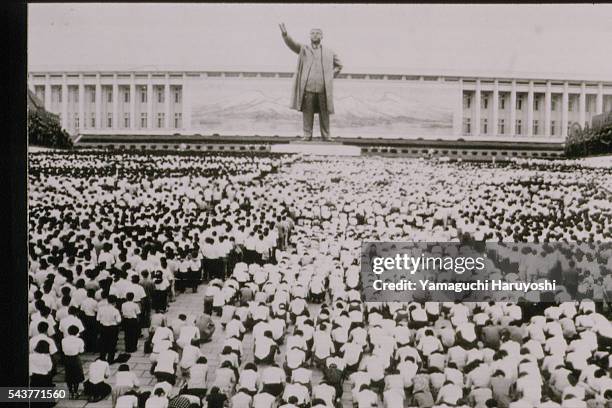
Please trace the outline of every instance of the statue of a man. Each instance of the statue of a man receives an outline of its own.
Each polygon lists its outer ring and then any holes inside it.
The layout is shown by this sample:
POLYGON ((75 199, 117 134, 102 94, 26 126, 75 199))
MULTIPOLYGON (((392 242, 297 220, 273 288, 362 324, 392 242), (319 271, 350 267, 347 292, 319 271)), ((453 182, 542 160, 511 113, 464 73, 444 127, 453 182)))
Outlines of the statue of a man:
POLYGON ((285 25, 281 22, 280 27, 283 39, 289 48, 299 55, 292 91, 291 108, 303 112, 303 124, 304 138, 308 141, 312 140, 314 113, 318 113, 322 140, 331 140, 329 125, 329 115, 334 113, 333 96, 333 77, 341 71, 342 66, 338 57, 332 50, 321 45, 323 35, 322 30, 314 28, 310 32, 311 45, 303 45, 293 40, 288 34, 285 25))

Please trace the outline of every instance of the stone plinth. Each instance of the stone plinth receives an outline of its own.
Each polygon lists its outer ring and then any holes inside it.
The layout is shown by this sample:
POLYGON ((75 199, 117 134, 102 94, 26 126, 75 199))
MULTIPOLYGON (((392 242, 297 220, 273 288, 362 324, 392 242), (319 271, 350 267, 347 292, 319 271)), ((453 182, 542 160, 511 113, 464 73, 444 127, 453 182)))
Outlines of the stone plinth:
POLYGON ((275 144, 271 146, 271 152, 276 153, 294 153, 307 155, 328 156, 359 156, 361 153, 361 148, 357 146, 345 145, 339 142, 316 140, 311 141, 297 141, 286 144, 275 144))

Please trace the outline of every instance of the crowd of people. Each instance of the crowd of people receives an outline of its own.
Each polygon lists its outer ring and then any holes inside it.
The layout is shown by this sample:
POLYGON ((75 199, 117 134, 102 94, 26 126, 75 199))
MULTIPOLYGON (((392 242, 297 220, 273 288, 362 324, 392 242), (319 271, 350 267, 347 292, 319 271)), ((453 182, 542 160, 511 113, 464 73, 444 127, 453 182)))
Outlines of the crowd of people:
POLYGON ((603 116, 605 117, 600 119, 601 124, 590 127, 588 126, 582 129, 577 129, 570 133, 566 143, 565 152, 568 157, 580 157, 611 154, 612 150, 612 113, 609 112, 603 116))
POLYGON ((612 298, 612 263, 602 264, 585 292, 604 287, 601 300, 555 301, 535 315, 513 302, 365 302, 362 296, 359 259, 362 241, 570 242, 604 243, 612 240, 612 193, 607 188, 612 171, 562 163, 468 163, 386 158, 319 158, 257 154, 167 154, 84 152, 48 152, 29 155, 30 372, 32 386, 50 386, 60 366, 71 398, 110 399, 115 407, 176 407, 289 408, 358 407, 449 407, 552 408, 609 407, 612 399, 612 329, 609 306, 600 306, 612 298), (156 384, 144 387, 130 365, 130 354, 138 350, 149 356, 156 384), (191 290, 202 298, 202 312, 194 315, 179 310, 174 319, 168 315, 173 301, 191 290), (202 345, 214 339, 221 344, 219 356, 204 355, 202 345), (95 352, 96 360, 84 368, 81 357, 95 352), (111 365, 119 365, 114 379, 110 379, 111 365), (122 338, 125 350, 117 350, 118 338, 122 338))

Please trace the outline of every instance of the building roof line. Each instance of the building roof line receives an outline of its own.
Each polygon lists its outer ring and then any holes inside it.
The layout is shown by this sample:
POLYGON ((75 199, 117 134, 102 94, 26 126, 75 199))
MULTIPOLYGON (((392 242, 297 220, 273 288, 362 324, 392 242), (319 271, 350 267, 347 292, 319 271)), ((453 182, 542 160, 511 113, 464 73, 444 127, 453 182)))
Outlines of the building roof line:
MULTIPOLYGON (((612 76, 606 77, 599 75, 585 74, 587 75, 560 73, 551 73, 547 75, 540 73, 516 72, 471 72, 455 70, 434 70, 426 72, 421 71, 394 69, 377 69, 373 68, 355 70, 351 72, 343 72, 343 74, 352 76, 367 75, 405 76, 416 77, 445 77, 462 79, 509 80, 548 81, 577 81, 600 82, 612 82, 612 76)), ((154 73, 170 74, 220 72, 239 73, 270 73, 288 75, 292 75, 294 71, 289 71, 275 67, 221 67, 191 68, 177 68, 149 66, 142 66, 134 69, 102 66, 85 68, 75 67, 63 69, 55 67, 33 66, 28 71, 31 75, 52 74, 75 74, 80 73, 99 74, 154 73)))

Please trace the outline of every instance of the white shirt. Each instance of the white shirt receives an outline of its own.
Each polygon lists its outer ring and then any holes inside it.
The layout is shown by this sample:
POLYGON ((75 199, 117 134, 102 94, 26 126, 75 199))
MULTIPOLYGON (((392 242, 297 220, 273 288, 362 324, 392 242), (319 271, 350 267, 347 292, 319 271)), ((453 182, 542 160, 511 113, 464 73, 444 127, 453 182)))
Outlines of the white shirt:
POLYGON ((253 399, 253 408, 271 408, 274 403, 276 400, 276 398, 270 394, 265 392, 263 393, 257 393, 253 399))
POLYGON ((180 363, 181 367, 188 368, 194 365, 199 357, 201 356, 201 352, 199 347, 191 345, 187 345, 189 346, 184 347, 180 363))
POLYGON ((152 396, 147 399, 147 400, 145 404, 145 408, 167 408, 169 403, 168 399, 164 396, 159 397, 157 396, 152 396))
POLYGON ((157 359, 157 364, 155 368, 155 372, 162 372, 174 374, 175 370, 174 369, 174 364, 178 364, 179 360, 179 354, 173 350, 169 349, 161 352, 157 359))
POLYGON ((249 395, 243 392, 240 392, 236 394, 231 398, 231 407, 234 408, 251 408, 251 407, 253 403, 253 398, 249 395))
POLYGON ((34 352, 34 350, 40 341, 42 340, 46 341, 49 345, 49 354, 52 355, 56 353, 58 351, 54 340, 50 337, 45 334, 38 334, 30 339, 30 352, 34 352))
POLYGON ((260 358, 265 358, 269 354, 271 349, 276 343, 271 339, 267 337, 258 337, 255 342, 255 348, 254 353, 255 357, 260 358))
POLYGON ((97 384, 103 382, 106 378, 110 377, 110 369, 109 365, 106 361, 100 360, 96 360, 90 364, 89 369, 89 381, 93 384, 97 384))
POLYGON ((239 384, 238 388, 245 388, 250 391, 256 391, 259 380, 258 373, 252 370, 245 370, 240 373, 239 384))
POLYGON ((80 337, 70 335, 64 338, 63 338, 61 343, 63 351, 66 356, 73 356, 78 355, 84 352, 84 342, 80 337))
POLYGON ((195 364, 190 368, 189 373, 189 379, 187 383, 187 388, 206 388, 207 374, 208 367, 207 364, 195 364))
POLYGON ((135 372, 129 371, 118 371, 116 374, 116 378, 115 385, 118 387, 137 387, 139 384, 139 380, 135 372))
POLYGON ((133 395, 121 395, 117 400, 115 406, 115 408, 138 408, 138 400, 137 396, 133 395))
POLYGON ((50 356, 47 354, 38 353, 34 352, 35 353, 30 353, 29 358, 29 367, 30 375, 35 374, 39 374, 44 375, 48 374, 51 370, 53 365, 50 356))
POLYGON ((283 369, 278 367, 272 366, 266 368, 262 371, 261 376, 262 383, 267 384, 279 384, 285 382, 286 375, 283 369))

